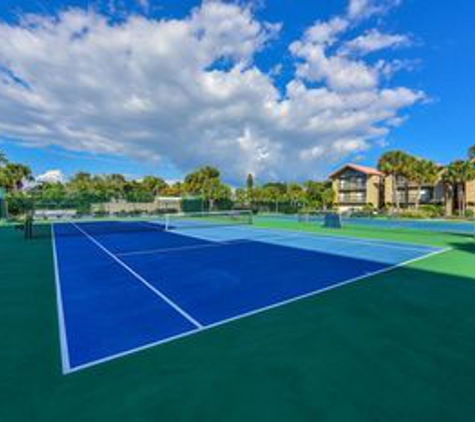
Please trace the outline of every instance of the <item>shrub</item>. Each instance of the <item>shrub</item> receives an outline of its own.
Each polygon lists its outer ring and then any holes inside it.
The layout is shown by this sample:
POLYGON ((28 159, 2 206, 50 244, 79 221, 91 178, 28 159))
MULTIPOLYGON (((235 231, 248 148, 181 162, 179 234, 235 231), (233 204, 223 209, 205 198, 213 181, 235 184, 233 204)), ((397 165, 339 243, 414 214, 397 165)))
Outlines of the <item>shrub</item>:
POLYGON ((465 217, 468 218, 473 218, 475 217, 475 213, 474 210, 470 209, 467 209, 465 212, 465 217))
POLYGON ((439 205, 422 205, 420 208, 421 212, 422 211, 426 214, 428 218, 436 218, 444 216, 444 211, 443 206, 439 205))

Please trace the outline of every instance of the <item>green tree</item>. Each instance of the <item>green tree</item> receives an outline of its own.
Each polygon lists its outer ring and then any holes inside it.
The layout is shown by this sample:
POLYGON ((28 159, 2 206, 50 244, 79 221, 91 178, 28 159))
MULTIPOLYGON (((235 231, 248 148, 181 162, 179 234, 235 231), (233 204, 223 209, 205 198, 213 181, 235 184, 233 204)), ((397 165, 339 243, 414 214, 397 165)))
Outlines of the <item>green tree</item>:
POLYGON ((470 161, 474 161, 475 159, 475 145, 473 145, 469 148, 468 153, 468 157, 470 161))
POLYGON ((326 191, 331 190, 331 183, 327 182, 308 181, 303 184, 305 191, 306 201, 305 201, 307 208, 310 208, 314 210, 320 209, 331 204, 334 201, 329 201, 330 197, 330 193, 323 193, 326 191))
POLYGON ((246 189, 247 201, 252 207, 253 200, 254 180, 254 178, 252 174, 250 172, 247 176, 246 181, 246 189))
POLYGON ((272 203, 274 206, 274 212, 279 212, 279 203, 285 202, 288 199, 286 195, 287 191, 287 187, 284 183, 278 182, 271 182, 267 183, 262 187, 263 191, 262 193, 264 201, 268 203, 272 203))
POLYGON ((324 210, 328 210, 326 209, 332 208, 335 201, 336 194, 332 187, 328 187, 322 191, 321 196, 322 206, 324 210))
POLYGON ((125 189, 125 199, 130 202, 140 203, 139 202, 145 203, 149 203, 154 201, 155 196, 153 192, 149 190, 144 187, 143 183, 134 180, 127 182, 125 189))
POLYGON ((0 150, 0 166, 4 165, 8 163, 8 160, 6 154, 0 150))
POLYGON ((72 191, 85 191, 92 190, 93 183, 92 178, 90 173, 84 172, 78 172, 71 178, 68 184, 68 188, 72 191))
POLYGON ((404 187, 404 203, 406 210, 409 206, 410 198, 409 199, 410 183, 414 181, 411 178, 414 167, 418 159, 412 155, 406 154, 404 155, 402 165, 400 177, 403 183, 404 187))
POLYGON ((420 200, 422 189, 422 184, 434 185, 439 177, 440 169, 433 161, 422 159, 417 159, 412 162, 409 170, 408 171, 408 178, 416 184, 417 188, 417 193, 415 201, 415 206, 418 210, 420 205, 420 200))
POLYGON ((203 197, 209 204, 210 209, 213 209, 216 201, 220 201, 231 198, 231 189, 220 180, 220 170, 210 166, 206 166, 198 169, 185 177, 184 186, 185 192, 194 195, 202 195, 203 197))
POLYGON ((231 199, 232 193, 230 187, 222 183, 216 179, 210 179, 208 183, 205 188, 205 199, 209 201, 210 211, 214 209, 216 203, 222 203, 231 199))
POLYGON ((124 197, 127 184, 127 180, 125 178, 122 174, 112 174, 101 177, 96 176, 93 180, 94 182, 92 188, 100 192, 109 200, 113 198, 116 199, 120 199, 124 197))
POLYGON ((16 163, 11 163, 9 162, 0 168, 0 185, 8 191, 17 191, 21 190, 24 185, 24 182, 27 181, 32 180, 32 174, 31 169, 27 166, 22 164, 16 163))
POLYGON ((306 196, 305 191, 303 187, 297 183, 289 183, 287 186, 287 192, 286 196, 290 202, 292 209, 297 209, 305 205, 306 201, 306 196))
POLYGON ((466 191, 465 189, 466 183, 475 179, 475 167, 471 162, 462 160, 456 160, 449 164, 445 169, 443 176, 446 186, 453 195, 455 193, 456 197, 457 207, 459 215, 464 215, 466 211, 466 191))
POLYGON ((279 202, 280 202, 282 198, 282 194, 280 190, 274 185, 264 186, 264 196, 268 202, 272 202, 274 205, 274 210, 277 214, 279 211, 279 202))
POLYGON ((264 189, 260 186, 254 186, 253 189, 253 201, 254 205, 259 205, 265 202, 265 200, 264 189))
POLYGON ((184 184, 180 182, 175 182, 177 183, 170 184, 166 186, 161 190, 160 194, 164 196, 175 197, 183 196, 185 194, 184 185, 184 184))
POLYGON ((154 176, 145 176, 142 181, 141 183, 144 189, 149 192, 155 196, 161 194, 163 190, 167 187, 167 183, 161 178, 154 176))
POLYGON ((48 183, 42 183, 34 188, 32 192, 37 207, 51 209, 67 208, 73 205, 68 202, 68 197, 65 185, 59 182, 55 183, 46 182, 48 183))
POLYGON ((247 191, 245 189, 241 188, 237 188, 235 191, 234 196, 235 201, 240 205, 243 205, 247 203, 248 199, 247 191))
POLYGON ((194 171, 186 176, 184 181, 184 185, 186 192, 190 194, 195 195, 203 194, 206 187, 212 179, 220 180, 220 171, 213 167, 209 166, 205 166, 198 169, 194 171))
POLYGON ((396 206, 397 211, 400 212, 400 198, 398 194, 397 178, 403 176, 407 174, 408 168, 408 156, 405 152, 401 151, 389 151, 381 156, 378 162, 378 170, 385 174, 390 179, 391 187, 393 195, 393 202, 396 206))
POLYGON ((107 193, 106 186, 101 176, 93 176, 89 173, 85 172, 78 172, 69 181, 66 186, 70 203, 81 213, 89 213, 91 210, 91 204, 99 202, 104 202, 110 200, 111 196, 107 193))

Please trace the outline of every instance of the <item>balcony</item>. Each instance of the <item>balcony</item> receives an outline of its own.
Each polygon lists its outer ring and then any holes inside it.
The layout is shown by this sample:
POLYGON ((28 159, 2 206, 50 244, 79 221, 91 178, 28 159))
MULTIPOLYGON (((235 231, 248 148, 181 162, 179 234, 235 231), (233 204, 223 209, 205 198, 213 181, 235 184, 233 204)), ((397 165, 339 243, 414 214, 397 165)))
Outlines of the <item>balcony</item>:
POLYGON ((366 189, 366 183, 343 182, 340 181, 338 184, 338 190, 343 191, 365 191, 366 189))
POLYGON ((366 195, 339 195, 338 198, 338 202, 339 204, 358 205, 362 205, 366 204, 366 195))

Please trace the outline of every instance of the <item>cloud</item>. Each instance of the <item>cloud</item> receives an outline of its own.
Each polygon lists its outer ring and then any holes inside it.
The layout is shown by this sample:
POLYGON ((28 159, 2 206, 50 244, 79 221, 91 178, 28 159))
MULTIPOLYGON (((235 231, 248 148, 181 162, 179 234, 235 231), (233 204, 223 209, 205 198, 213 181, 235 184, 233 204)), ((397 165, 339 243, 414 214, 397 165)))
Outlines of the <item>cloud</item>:
POLYGON ((400 5, 403 0, 350 0, 349 3, 347 13, 348 18, 352 20, 357 20, 366 19, 376 15, 382 15, 386 13, 391 9, 400 5))
POLYGON ((38 175, 35 179, 36 182, 41 183, 56 183, 63 182, 65 181, 65 177, 61 170, 57 169, 55 170, 49 170, 42 174, 38 175))
POLYGON ((9 43, 0 43, 0 134, 37 147, 55 145, 71 151, 127 156, 142 161, 171 163, 184 172, 207 163, 219 166, 229 181, 240 182, 249 171, 261 179, 302 179, 324 175, 333 163, 372 147, 387 135, 405 109, 424 99, 424 93, 405 87, 382 87, 381 79, 391 74, 383 69, 390 64, 384 60, 375 65, 339 53, 344 37, 351 26, 347 17, 337 17, 325 22, 317 22, 289 46, 295 65, 295 74, 284 88, 278 88, 274 73, 259 69, 254 60, 279 34, 282 25, 259 21, 249 7, 207 0, 184 18, 156 20, 135 15, 115 24, 98 13, 76 9, 64 11, 56 17, 35 16, 24 20, 18 25, 0 23, 0 39, 8 39, 9 43))
POLYGON ((345 43, 341 50, 342 53, 347 54, 364 55, 385 49, 409 46, 411 43, 410 39, 407 35, 399 34, 385 34, 375 29, 373 29, 360 36, 357 37, 345 43))
POLYGON ((327 55, 327 46, 323 43, 309 41, 307 36, 303 41, 298 41, 292 44, 290 48, 293 55, 303 61, 297 65, 297 75, 306 80, 312 82, 321 82, 327 84, 331 89, 339 91, 345 91, 375 89, 378 84, 378 73, 375 68, 368 65, 362 61, 352 60, 338 54, 332 55, 327 55))
POLYGON ((151 7, 150 6, 149 0, 137 0, 138 5, 139 5, 142 9, 147 10, 151 7))

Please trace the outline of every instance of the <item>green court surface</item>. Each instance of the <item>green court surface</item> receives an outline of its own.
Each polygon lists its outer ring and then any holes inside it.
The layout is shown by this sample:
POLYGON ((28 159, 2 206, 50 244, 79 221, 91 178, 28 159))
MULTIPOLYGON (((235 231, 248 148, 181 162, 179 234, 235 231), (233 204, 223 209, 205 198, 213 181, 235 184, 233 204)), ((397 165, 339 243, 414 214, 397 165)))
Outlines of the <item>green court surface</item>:
POLYGON ((446 252, 386 273, 204 332, 68 375, 62 375, 51 240, 46 236, 28 242, 12 227, 0 226, 0 422, 115 421, 325 421, 334 422, 367 421, 402 422, 473 421, 475 412, 475 243, 472 236, 356 227, 334 231, 299 222, 258 221, 256 226, 281 229, 313 231, 323 234, 380 239, 452 248, 446 252))

